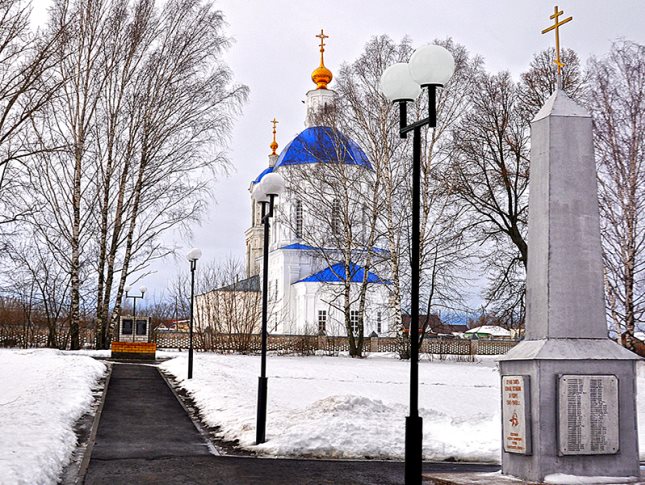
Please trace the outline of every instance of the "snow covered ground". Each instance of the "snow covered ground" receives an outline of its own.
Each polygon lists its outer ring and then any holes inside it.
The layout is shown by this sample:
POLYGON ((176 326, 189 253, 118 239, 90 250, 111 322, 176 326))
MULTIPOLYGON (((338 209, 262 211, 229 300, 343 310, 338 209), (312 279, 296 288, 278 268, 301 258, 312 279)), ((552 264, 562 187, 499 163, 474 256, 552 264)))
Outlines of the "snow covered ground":
POLYGON ((92 404, 92 388, 106 371, 106 365, 86 356, 46 349, 30 350, 4 350, 0 351, 0 485, 30 484, 55 484, 64 467, 68 462, 76 445, 76 437, 73 430, 74 424, 92 404))
MULTIPOLYGON (((402 459, 404 455, 404 420, 408 410, 409 362, 381 356, 361 360, 339 357, 301 357, 269 356, 267 366, 269 395, 267 425, 267 443, 255 446, 256 399, 260 360, 258 356, 227 355, 196 353, 193 381, 186 380, 187 357, 182 356, 163 363, 161 367, 176 377, 182 387, 192 395, 207 424, 221 427, 224 440, 239 440, 243 447, 263 454, 281 456, 306 456, 332 458, 389 458, 402 459)), ((485 359, 475 363, 440 361, 422 361, 420 367, 420 413, 424 419, 424 460, 443 460, 451 458, 467 461, 498 462, 500 455, 499 376, 494 359, 485 359)), ((645 363, 639 365, 639 416, 640 442, 645 444, 645 363)), ((645 460, 645 446, 641 446, 641 458, 645 460)))

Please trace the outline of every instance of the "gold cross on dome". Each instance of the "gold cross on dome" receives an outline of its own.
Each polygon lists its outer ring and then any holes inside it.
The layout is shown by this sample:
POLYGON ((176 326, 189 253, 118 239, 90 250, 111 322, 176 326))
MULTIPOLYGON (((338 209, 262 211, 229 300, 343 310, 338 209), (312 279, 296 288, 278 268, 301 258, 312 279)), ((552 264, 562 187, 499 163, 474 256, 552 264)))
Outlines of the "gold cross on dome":
POLYGON ((321 53, 324 52, 325 42, 324 44, 324 39, 329 38, 329 36, 324 34, 324 32, 322 28, 320 34, 314 36, 320 39, 320 51, 321 53))
POLYGON ((276 140, 276 127, 278 123, 279 123, 275 117, 274 118, 271 122, 273 125, 273 139, 269 147, 273 150, 272 151, 271 155, 277 155, 276 151, 278 147, 278 144, 276 140))
POLYGON ((554 62, 558 67, 558 76, 562 75, 561 74, 561 69, 565 65, 561 62, 560 55, 559 32, 559 27, 572 20, 573 18, 572 16, 560 21, 559 18, 560 15, 564 14, 564 10, 559 10, 557 4, 554 8, 554 14, 550 16, 550 19, 554 20, 555 23, 542 31, 542 34, 548 33, 552 30, 555 30, 556 48, 556 58, 554 62))

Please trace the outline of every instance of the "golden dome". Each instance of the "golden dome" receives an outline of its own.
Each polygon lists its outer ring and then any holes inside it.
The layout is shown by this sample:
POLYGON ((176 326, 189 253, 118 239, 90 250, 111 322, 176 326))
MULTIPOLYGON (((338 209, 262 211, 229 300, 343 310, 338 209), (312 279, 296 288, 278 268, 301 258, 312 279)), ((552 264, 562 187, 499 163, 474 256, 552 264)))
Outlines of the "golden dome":
POLYGON ((330 83, 333 77, 332 72, 323 65, 322 65, 313 71, 313 72, 311 77, 313 81, 317 86, 316 90, 317 89, 326 89, 328 84, 330 83))
POLYGON ((313 71, 311 77, 313 82, 317 85, 316 89, 327 89, 327 84, 329 84, 333 78, 333 75, 331 71, 325 67, 324 62, 324 47, 325 45, 324 40, 330 36, 325 35, 322 28, 320 34, 315 36, 320 39, 320 66, 313 71))

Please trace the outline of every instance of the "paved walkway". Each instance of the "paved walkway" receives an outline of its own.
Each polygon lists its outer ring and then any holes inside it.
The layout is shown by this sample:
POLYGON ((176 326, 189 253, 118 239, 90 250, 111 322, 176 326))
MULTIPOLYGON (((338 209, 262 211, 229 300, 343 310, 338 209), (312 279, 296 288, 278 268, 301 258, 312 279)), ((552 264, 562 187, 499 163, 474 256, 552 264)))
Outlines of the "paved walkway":
MULTIPOLYGON (((351 484, 399 484, 403 482, 403 463, 394 462, 299 460, 265 459, 246 457, 216 456, 209 451, 212 445, 206 442, 154 366, 133 364, 115 364, 112 373, 85 481, 87 485, 190 484, 225 484, 229 485, 274 484, 294 485, 351 484)), ((498 466, 443 464, 424 464, 424 472, 456 471, 495 471, 498 466)))

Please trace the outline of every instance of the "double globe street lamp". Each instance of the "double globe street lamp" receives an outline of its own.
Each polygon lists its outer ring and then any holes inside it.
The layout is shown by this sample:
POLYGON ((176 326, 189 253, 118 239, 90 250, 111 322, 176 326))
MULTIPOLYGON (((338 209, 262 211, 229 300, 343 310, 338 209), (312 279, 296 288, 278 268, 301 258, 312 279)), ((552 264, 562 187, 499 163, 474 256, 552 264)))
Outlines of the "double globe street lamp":
POLYGON ((270 219, 274 214, 275 199, 285 191, 285 180, 278 174, 273 172, 264 176, 261 181, 253 188, 252 198, 261 205, 261 220, 263 224, 263 265, 262 288, 262 318, 261 341, 261 369, 258 386, 258 404, 257 413, 256 444, 264 443, 266 439, 267 386, 268 382, 266 374, 267 331, 268 311, 268 266, 270 219))
POLYGON ((408 132, 413 132, 412 211, 411 292, 411 318, 409 331, 410 345, 410 414, 406 419, 405 450, 405 485, 422 484, 422 450, 423 432, 422 419, 418 413, 418 364, 419 342, 419 296, 420 264, 420 195, 421 173, 421 131, 422 127, 436 128, 436 92, 438 87, 443 87, 453 74, 455 65, 453 55, 446 49, 437 45, 427 45, 415 50, 408 63, 397 63, 386 69, 382 75, 380 82, 382 92, 390 101, 399 103, 400 119, 399 135, 406 139, 408 132), (428 117, 408 125, 407 118, 407 102, 415 102, 425 87, 428 91, 428 117))
POLYGON ((194 311, 194 292, 195 272, 197 260, 201 258, 202 254, 201 250, 197 248, 192 248, 187 254, 187 259, 190 263, 191 279, 190 308, 189 333, 189 343, 188 366, 188 373, 187 378, 192 380, 193 372, 193 333, 194 311))

